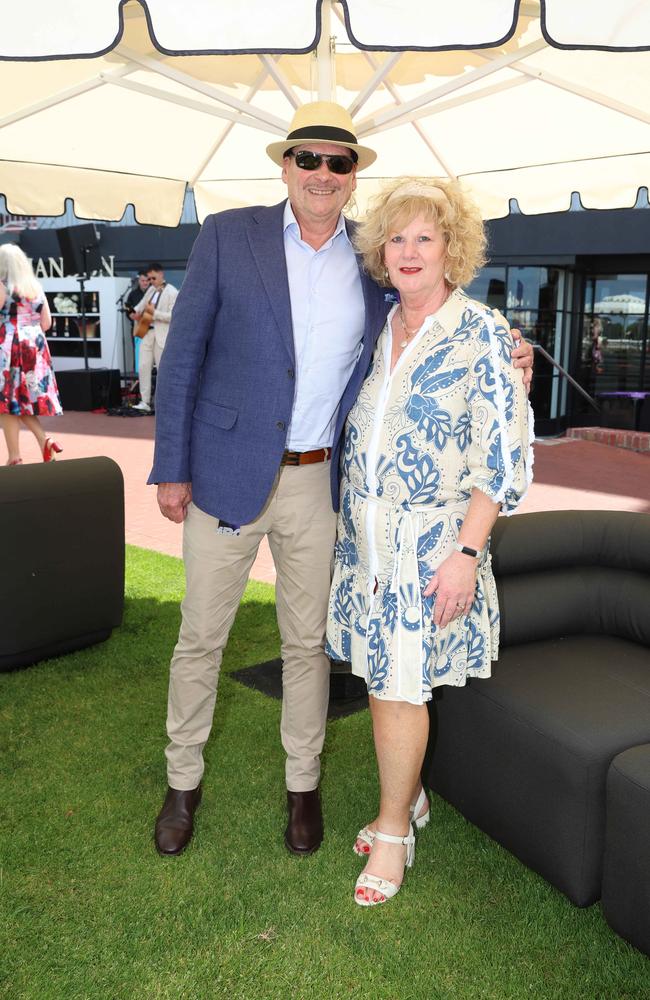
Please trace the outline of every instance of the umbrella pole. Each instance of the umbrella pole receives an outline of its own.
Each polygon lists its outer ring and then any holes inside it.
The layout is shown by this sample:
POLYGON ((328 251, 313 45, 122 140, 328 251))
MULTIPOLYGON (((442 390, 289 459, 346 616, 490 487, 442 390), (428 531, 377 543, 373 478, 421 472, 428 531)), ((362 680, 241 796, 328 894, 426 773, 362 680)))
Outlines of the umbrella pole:
POLYGON ((321 29, 320 38, 315 52, 317 64, 318 92, 318 100, 325 101, 333 101, 335 97, 336 80, 335 75, 335 39, 331 32, 331 10, 333 0, 323 0, 321 8, 321 29))

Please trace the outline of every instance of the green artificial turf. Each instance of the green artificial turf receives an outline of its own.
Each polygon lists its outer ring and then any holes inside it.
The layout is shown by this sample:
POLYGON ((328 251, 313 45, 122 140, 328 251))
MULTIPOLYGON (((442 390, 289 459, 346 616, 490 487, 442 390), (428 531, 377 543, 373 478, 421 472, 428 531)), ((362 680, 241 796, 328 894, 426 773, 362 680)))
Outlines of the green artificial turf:
POLYGON ((326 826, 325 846, 311 858, 293 858, 284 849, 284 763, 279 737, 279 703, 237 684, 226 672, 279 655, 272 587, 250 583, 226 655, 195 838, 182 858, 159 859, 152 846, 152 826, 165 791, 164 730, 168 662, 177 634, 183 582, 181 561, 131 547, 128 552, 125 622, 105 644, 0 677, 1 845, 0 996, 16 1000, 114 1000, 118 998, 266 1000, 360 998, 387 1000, 564 1000, 649 1000, 650 960, 613 935, 596 906, 581 911, 440 800, 434 798, 432 822, 419 838, 415 865, 398 896, 385 906, 366 910, 354 905, 351 889, 361 864, 351 850, 354 832, 374 814, 377 791, 368 712, 329 723, 322 788, 326 826))

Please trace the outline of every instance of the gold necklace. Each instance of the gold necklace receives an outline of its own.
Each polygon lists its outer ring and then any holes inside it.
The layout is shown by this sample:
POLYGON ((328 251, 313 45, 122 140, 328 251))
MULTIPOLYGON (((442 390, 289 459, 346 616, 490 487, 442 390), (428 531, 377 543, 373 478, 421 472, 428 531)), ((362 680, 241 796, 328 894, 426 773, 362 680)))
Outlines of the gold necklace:
MULTIPOLYGON (((421 327, 417 327, 413 330, 409 330, 404 320, 402 304, 400 301, 399 310, 399 318, 405 334, 405 337, 400 341, 399 345, 402 349, 408 346, 408 344, 411 338, 421 327)), ((452 289, 447 286, 445 296, 438 309, 442 307, 450 296, 452 289)))
POLYGON ((405 335, 404 339, 399 344, 400 348, 404 348, 407 346, 410 339, 417 331, 420 328, 418 327, 413 330, 409 330, 404 320, 402 306, 400 302, 399 311, 399 316, 400 322, 403 328, 405 335))

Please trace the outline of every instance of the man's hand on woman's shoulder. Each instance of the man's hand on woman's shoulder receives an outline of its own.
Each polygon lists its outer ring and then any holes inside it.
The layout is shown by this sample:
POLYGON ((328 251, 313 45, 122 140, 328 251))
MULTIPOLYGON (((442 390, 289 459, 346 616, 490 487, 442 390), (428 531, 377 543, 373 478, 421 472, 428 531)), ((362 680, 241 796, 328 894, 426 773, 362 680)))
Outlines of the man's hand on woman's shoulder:
POLYGON ((532 344, 525 340, 518 329, 514 328, 510 331, 514 339, 518 343, 511 353, 513 360, 514 368, 523 368, 523 381, 528 393, 532 384, 534 357, 534 350, 532 344))

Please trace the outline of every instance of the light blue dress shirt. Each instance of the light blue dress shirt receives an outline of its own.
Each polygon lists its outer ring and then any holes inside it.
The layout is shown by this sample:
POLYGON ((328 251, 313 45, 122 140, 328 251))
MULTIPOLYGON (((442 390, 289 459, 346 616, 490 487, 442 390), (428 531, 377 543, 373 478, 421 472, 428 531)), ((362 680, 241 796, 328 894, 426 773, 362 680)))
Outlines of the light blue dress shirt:
POLYGON ((341 214, 335 233, 319 250, 315 250, 301 239, 299 226, 288 200, 283 219, 284 244, 288 275, 296 364, 296 388, 286 447, 291 450, 302 451, 332 446, 336 419, 341 398, 361 351, 365 317, 363 293, 356 258, 341 214))

